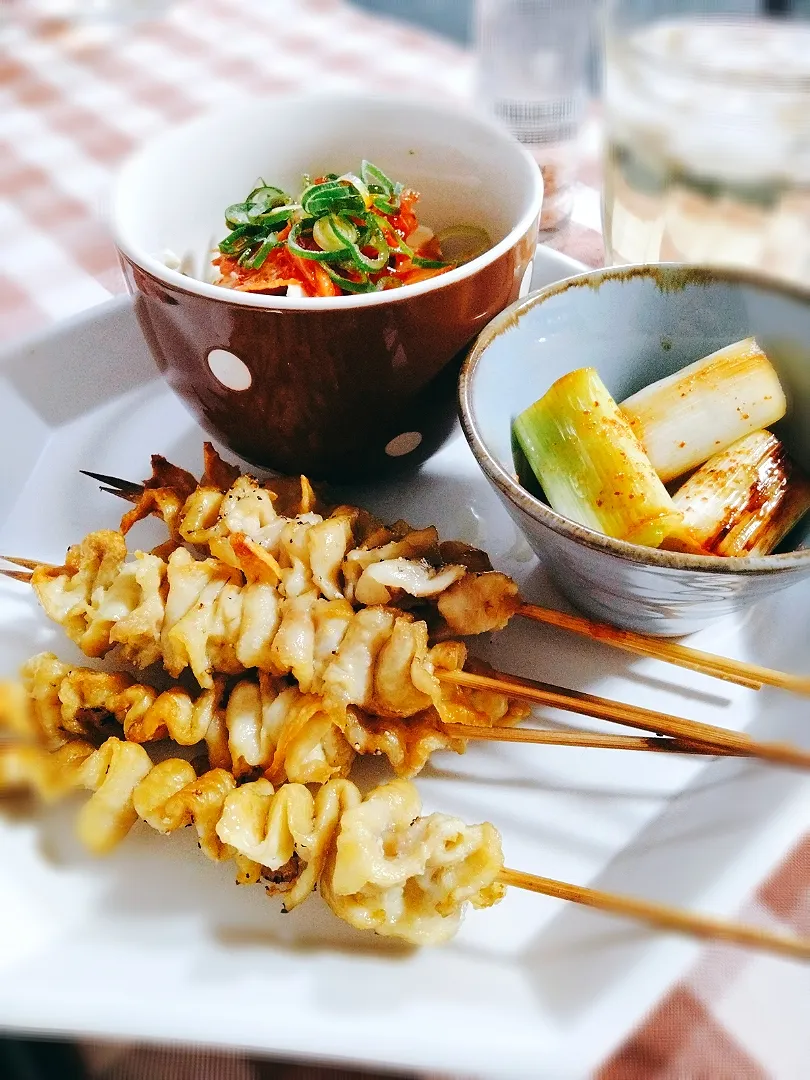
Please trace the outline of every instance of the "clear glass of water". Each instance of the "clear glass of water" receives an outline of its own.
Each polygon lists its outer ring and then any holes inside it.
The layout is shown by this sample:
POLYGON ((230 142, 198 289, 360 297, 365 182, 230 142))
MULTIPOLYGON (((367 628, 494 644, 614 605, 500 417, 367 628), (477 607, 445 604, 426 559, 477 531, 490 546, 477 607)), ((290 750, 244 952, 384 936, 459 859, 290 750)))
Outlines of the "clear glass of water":
POLYGON ((667 261, 757 269, 787 281, 810 283, 810 7, 791 12, 789 3, 765 5, 737 0, 696 3, 682 0, 613 0, 609 7, 606 37, 606 147, 603 220, 608 260, 618 264, 667 261), (787 10, 768 15, 767 6, 787 10))
POLYGON ((573 204, 573 184, 576 177, 578 138, 589 98, 588 65, 595 0, 478 0, 476 11, 476 35, 477 55, 476 94, 478 101, 530 149, 543 173, 545 188, 541 233, 549 236, 568 222, 573 204))

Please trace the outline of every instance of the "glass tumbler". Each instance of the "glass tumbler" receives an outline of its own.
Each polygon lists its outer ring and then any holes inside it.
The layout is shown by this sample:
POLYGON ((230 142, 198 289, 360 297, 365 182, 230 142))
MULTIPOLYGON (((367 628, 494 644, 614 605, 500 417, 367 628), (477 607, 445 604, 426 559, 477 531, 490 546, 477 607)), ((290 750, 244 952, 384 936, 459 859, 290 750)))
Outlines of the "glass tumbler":
POLYGON ((793 282, 810 283, 810 5, 732 0, 699 3, 676 0, 610 0, 606 31, 606 147, 603 221, 608 259, 616 264, 671 261, 754 269, 793 282))
POLYGON ((476 40, 477 50, 476 93, 478 101, 531 150, 543 172, 545 192, 540 231, 546 238, 567 223, 572 207, 578 155, 578 137, 589 98, 588 67, 594 0, 478 0, 476 15, 476 40))

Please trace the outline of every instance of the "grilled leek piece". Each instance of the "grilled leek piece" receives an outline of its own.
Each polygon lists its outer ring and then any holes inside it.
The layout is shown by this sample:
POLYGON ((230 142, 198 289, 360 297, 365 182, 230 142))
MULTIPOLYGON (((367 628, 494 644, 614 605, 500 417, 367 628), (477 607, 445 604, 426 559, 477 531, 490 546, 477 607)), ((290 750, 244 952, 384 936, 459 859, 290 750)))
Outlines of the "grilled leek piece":
POLYGON ((720 350, 668 377, 650 385, 624 401, 621 408, 659 477, 666 482, 684 475, 751 432, 768 427, 785 415, 786 399, 777 374, 767 357, 752 337, 720 350))
POLYGON ((726 450, 712 457, 684 483, 673 497, 674 506, 683 513, 684 525, 689 535, 706 554, 737 557, 770 554, 810 508, 810 483, 788 456, 778 438, 769 431, 758 431, 741 438, 726 450))
POLYGON ((682 514, 673 507, 672 499, 641 448, 628 423, 593 367, 573 371, 554 383, 545 395, 517 417, 513 426, 515 436, 553 509, 573 521, 614 538, 655 548, 682 524, 682 514))

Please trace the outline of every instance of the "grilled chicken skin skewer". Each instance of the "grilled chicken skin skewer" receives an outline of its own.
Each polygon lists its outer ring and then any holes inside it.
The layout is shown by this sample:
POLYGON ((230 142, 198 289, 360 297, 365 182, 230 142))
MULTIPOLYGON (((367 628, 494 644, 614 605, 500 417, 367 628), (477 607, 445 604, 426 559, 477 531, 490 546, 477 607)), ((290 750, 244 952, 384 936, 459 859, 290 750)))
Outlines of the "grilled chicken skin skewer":
POLYGON ((137 552, 129 559, 122 534, 102 530, 70 549, 62 567, 35 564, 29 579, 45 611, 88 656, 100 657, 117 646, 124 660, 142 669, 160 661, 175 679, 188 667, 204 690, 213 688, 216 674, 239 675, 252 668, 276 676, 293 675, 303 693, 321 696, 327 708, 344 710, 353 705, 378 718, 405 718, 435 707, 442 721, 477 724, 484 712, 491 722, 509 722, 527 714, 526 706, 514 706, 506 695, 450 686, 437 680, 435 670, 458 670, 464 666, 467 650, 461 642, 447 641, 429 646, 427 625, 409 613, 389 606, 354 610, 346 600, 327 600, 311 590, 293 597, 283 597, 261 558, 248 551, 241 571, 212 558, 197 560, 184 548, 176 548, 166 561, 157 555, 137 552))
POLYGON ((355 607, 374 602, 409 609, 428 622, 433 640, 449 635, 462 636, 502 629, 515 614, 570 631, 618 648, 755 689, 768 684, 804 694, 810 693, 810 679, 705 653, 678 643, 667 642, 521 601, 516 584, 504 574, 494 571, 486 553, 461 542, 439 542, 435 528, 415 530, 402 520, 388 527, 359 507, 330 507, 305 478, 278 478, 261 483, 224 462, 209 443, 204 445, 205 472, 199 484, 193 475, 154 455, 152 477, 142 485, 97 473, 86 474, 102 481, 105 489, 136 504, 121 520, 124 533, 141 518, 154 514, 165 521, 172 538, 160 549, 166 555, 181 543, 194 543, 234 564, 235 559, 228 537, 240 530, 249 542, 261 544, 269 553, 283 532, 285 539, 276 555, 282 591, 294 591, 303 574, 319 587, 327 582, 323 596, 345 595, 355 607))
POLYGON ((115 848, 139 819, 164 835, 193 824, 203 853, 213 861, 234 861, 238 884, 265 882, 269 895, 281 894, 286 912, 302 903, 316 888, 333 913, 354 927, 420 945, 444 943, 458 931, 466 906, 485 908, 501 901, 508 885, 564 899, 698 937, 723 940, 806 960, 810 957, 810 942, 648 901, 504 868, 500 834, 491 823, 471 825, 444 813, 423 814, 419 794, 411 783, 402 779, 377 787, 364 797, 350 780, 333 779, 313 792, 302 784, 286 784, 276 790, 265 778, 237 786, 232 774, 218 768, 197 776, 189 762, 173 758, 154 765, 142 746, 111 738, 97 749, 85 742, 71 742, 53 753, 42 747, 0 743, 0 793, 28 788, 50 799, 83 787, 93 793, 79 814, 78 835, 91 850, 101 855, 115 848))
POLYGON ((280 894, 288 911, 302 903, 317 888, 335 914, 354 926, 421 945, 441 943, 456 934, 465 906, 487 907, 500 900, 506 889, 496 881, 503 867, 500 836, 492 824, 470 825, 446 814, 422 815, 420 797, 411 783, 401 779, 377 788, 364 797, 349 779, 333 779, 313 792, 302 784, 289 783, 277 788, 264 778, 237 786, 232 773, 215 768, 198 777, 190 762, 176 758, 153 764, 143 746, 109 737, 99 748, 77 740, 54 752, 38 746, 0 744, 0 792, 29 788, 46 798, 56 798, 80 788, 93 793, 78 815, 78 836, 92 852, 103 855, 116 848, 139 819, 162 834, 194 825, 202 852, 213 861, 234 861, 240 885, 264 881, 270 895, 280 894))
POLYGON ((224 462, 208 442, 204 448, 206 467, 201 481, 157 455, 153 456, 153 475, 142 486, 100 474, 87 474, 103 481, 107 489, 135 503, 120 521, 125 536, 138 520, 154 515, 165 521, 170 537, 156 552, 167 557, 177 546, 188 545, 233 566, 240 566, 241 554, 233 549, 247 541, 263 551, 268 566, 273 566, 281 594, 291 596, 313 589, 326 600, 346 599, 355 608, 384 605, 408 608, 429 619, 433 630, 456 635, 478 634, 502 629, 519 607, 518 586, 505 575, 494 571, 486 553, 461 542, 440 542, 436 528, 415 529, 402 520, 388 526, 362 508, 347 505, 329 506, 313 489, 306 478, 277 478, 262 482, 224 462))
MULTIPOLYGON (((324 783, 333 778, 348 776, 356 754, 385 755, 398 776, 410 777, 422 770, 433 751, 447 749, 463 752, 467 740, 447 732, 433 706, 410 718, 378 719, 353 706, 329 709, 317 695, 303 693, 292 680, 255 672, 236 678, 215 677, 213 688, 194 692, 177 685, 161 692, 120 672, 111 673, 67 665, 52 654, 42 652, 22 666, 20 681, 0 682, 0 731, 23 736, 49 749, 58 749, 71 739, 93 740, 120 732, 126 741, 143 744, 169 739, 180 746, 204 745, 209 766, 228 770, 239 780, 263 775, 272 782, 324 783)), ((479 723, 486 729, 516 720, 516 713, 485 712, 486 699, 479 696, 479 723)))

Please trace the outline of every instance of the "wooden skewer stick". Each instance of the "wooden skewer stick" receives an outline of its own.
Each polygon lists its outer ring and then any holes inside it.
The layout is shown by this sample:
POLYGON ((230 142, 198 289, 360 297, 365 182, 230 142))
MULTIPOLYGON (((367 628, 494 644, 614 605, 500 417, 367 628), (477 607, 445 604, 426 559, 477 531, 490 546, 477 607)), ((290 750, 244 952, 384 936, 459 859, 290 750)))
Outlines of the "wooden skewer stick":
POLYGON ((7 569, 0 569, 0 575, 4 576, 11 579, 27 583, 30 583, 32 576, 31 572, 6 570, 7 569))
POLYGON ((504 868, 499 876, 500 882, 506 885, 562 899, 644 922, 652 926, 706 939, 725 941, 804 960, 810 960, 810 940, 777 934, 767 930, 696 913, 671 906, 537 876, 520 871, 504 868))
POLYGON ((703 743, 696 743, 666 737, 628 736, 578 731, 555 731, 526 727, 501 727, 493 728, 451 723, 443 723, 442 728, 450 736, 475 740, 583 747, 719 756, 751 756, 750 751, 733 751, 703 743))
POLYGON ((144 491, 144 485, 116 477, 85 470, 80 470, 81 474, 97 480, 104 486, 100 489, 108 493, 114 494, 129 501, 136 501, 144 491))
POLYGON ((23 571, 16 571, 3 568, 0 568, 0 575, 5 576, 11 579, 27 583, 31 582, 33 571, 40 567, 48 569, 52 568, 52 564, 42 562, 13 556, 0 556, 0 560, 25 568, 23 571))
POLYGON ((447 671, 438 669, 433 673, 441 681, 456 685, 498 692, 532 702, 613 722, 692 742, 716 747, 778 764, 810 769, 810 752, 789 744, 759 742, 746 735, 715 726, 607 699, 582 692, 539 682, 495 671, 489 676, 463 671, 447 671))
POLYGON ((767 685, 810 696, 810 677, 800 676, 741 661, 722 657, 673 642, 617 628, 581 617, 529 604, 522 604, 517 613, 527 618, 573 632, 635 654, 646 656, 754 689, 767 685))

